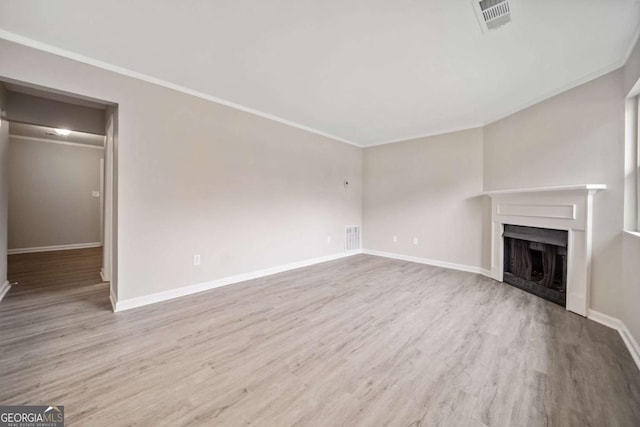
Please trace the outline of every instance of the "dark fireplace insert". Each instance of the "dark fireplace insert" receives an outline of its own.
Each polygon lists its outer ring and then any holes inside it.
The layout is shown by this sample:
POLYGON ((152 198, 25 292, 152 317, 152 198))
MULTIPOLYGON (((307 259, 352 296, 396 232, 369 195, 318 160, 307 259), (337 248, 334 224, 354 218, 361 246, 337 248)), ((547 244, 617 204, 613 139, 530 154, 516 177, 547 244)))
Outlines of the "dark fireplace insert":
POLYGON ((566 307, 567 256, 568 236, 567 231, 504 224, 504 272, 503 281, 538 296, 566 307))

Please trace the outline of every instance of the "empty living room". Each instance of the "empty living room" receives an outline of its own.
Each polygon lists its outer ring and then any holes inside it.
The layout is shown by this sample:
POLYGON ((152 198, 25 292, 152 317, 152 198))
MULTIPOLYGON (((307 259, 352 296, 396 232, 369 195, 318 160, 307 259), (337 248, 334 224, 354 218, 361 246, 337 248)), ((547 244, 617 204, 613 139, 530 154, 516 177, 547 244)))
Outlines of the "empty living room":
POLYGON ((640 0, 497 0, 189 1, 0 0, 0 427, 125 426, 391 426, 396 427, 569 426, 640 426, 640 0))

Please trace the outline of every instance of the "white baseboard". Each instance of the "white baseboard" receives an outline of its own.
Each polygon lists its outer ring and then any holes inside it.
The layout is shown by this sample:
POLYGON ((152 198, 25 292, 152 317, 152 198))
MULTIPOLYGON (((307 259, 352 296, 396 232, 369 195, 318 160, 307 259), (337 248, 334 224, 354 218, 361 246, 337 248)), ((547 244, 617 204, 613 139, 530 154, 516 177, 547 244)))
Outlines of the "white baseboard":
POLYGON ((9 281, 5 281, 1 286, 0 284, 0 302, 8 292, 11 287, 9 281))
POLYGON ((112 294, 112 304, 114 304, 114 312, 118 312, 143 306, 176 298, 201 292, 216 288, 267 276, 300 268, 329 261, 347 257, 362 253, 362 250, 354 250, 330 255, 292 263, 248 273, 241 274, 197 284, 143 296, 124 300, 114 300, 112 294))
POLYGON ((640 346, 631 333, 623 321, 600 312, 590 309, 588 312, 588 318, 594 321, 611 328, 617 330, 639 369, 640 369, 640 346))
POLYGON ((30 253, 65 250, 82 249, 88 248, 101 247, 103 243, 97 242, 92 242, 88 243, 74 244, 64 245, 60 245, 39 247, 21 248, 9 249, 7 252, 8 255, 30 253))
POLYGON ((491 271, 479 267, 442 261, 411 256, 366 249, 362 251, 365 255, 366 254, 401 260, 423 264, 473 273, 480 274, 491 278, 491 271))
POLYGON ((626 345, 634 360, 639 370, 640 368, 640 346, 630 331, 627 327, 626 324, 622 323, 622 328, 618 331, 626 345))
POLYGON ((620 330, 622 328, 623 322, 618 319, 597 311, 590 309, 587 316, 590 319, 596 322, 609 327, 616 330, 620 330))

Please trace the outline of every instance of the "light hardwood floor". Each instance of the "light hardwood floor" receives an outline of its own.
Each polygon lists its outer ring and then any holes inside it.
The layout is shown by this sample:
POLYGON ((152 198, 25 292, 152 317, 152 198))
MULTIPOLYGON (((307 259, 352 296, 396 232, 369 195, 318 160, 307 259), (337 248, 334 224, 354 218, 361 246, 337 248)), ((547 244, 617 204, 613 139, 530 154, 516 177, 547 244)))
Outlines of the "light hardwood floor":
POLYGON ((111 314, 106 284, 12 290, 0 305, 0 403, 7 404, 64 404, 68 425, 89 426, 151 425, 271 426, 640 426, 640 373, 616 332, 512 287, 478 275, 365 255, 359 255, 125 312, 111 314))

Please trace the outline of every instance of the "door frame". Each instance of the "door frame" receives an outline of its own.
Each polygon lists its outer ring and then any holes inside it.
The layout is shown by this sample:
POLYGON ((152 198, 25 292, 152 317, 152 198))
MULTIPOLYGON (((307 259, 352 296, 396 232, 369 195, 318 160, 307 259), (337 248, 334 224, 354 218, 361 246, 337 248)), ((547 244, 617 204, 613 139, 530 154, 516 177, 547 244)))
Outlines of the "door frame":
MULTIPOLYGON (((100 274, 103 280, 110 282, 110 299, 114 313, 117 299, 117 195, 117 176, 118 104, 110 101, 99 99, 79 93, 70 92, 52 87, 40 85, 34 82, 9 78, 0 75, 0 80, 4 82, 32 88, 54 94, 59 94, 78 99, 100 103, 105 106, 105 134, 104 157, 104 174, 101 173, 101 180, 104 180, 104 190, 101 195, 102 202, 105 208, 100 211, 103 216, 102 226, 103 256, 102 268, 100 274), (105 136, 109 132, 110 137, 105 136)), ((5 221, 1 231, 8 234, 8 225, 5 221)))
POLYGON ((100 273, 104 281, 110 282, 110 299, 113 311, 115 311, 115 304, 117 300, 117 283, 115 271, 116 238, 115 240, 117 226, 115 205, 117 200, 116 193, 116 155, 117 133, 117 106, 109 106, 106 110, 106 122, 104 156, 104 193, 103 248, 103 265, 100 273))

